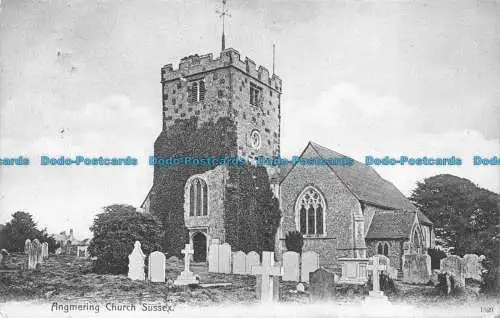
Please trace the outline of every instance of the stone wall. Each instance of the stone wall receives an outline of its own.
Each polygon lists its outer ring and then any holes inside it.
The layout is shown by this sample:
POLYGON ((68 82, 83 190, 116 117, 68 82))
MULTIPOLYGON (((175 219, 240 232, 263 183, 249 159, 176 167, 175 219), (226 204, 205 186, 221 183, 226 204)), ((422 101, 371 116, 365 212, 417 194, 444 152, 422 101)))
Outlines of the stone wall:
POLYGON ((215 121, 222 117, 228 117, 234 120, 237 126, 238 142, 237 155, 247 158, 254 158, 261 155, 267 157, 280 156, 280 99, 282 86, 281 79, 275 75, 270 76, 266 67, 258 66, 249 58, 241 61, 239 53, 231 48, 223 51, 218 59, 213 59, 212 53, 202 56, 194 55, 182 59, 178 69, 174 70, 171 64, 164 66, 161 71, 162 76, 163 104, 163 130, 168 129, 178 119, 185 119, 195 116, 199 118, 198 124, 209 121, 215 121), (192 103, 188 100, 188 88, 192 80, 204 80, 206 92, 204 101, 192 103), (262 99, 258 106, 250 105, 250 84, 256 85, 261 91, 262 99), (250 135, 255 129, 261 134, 261 146, 258 150, 251 147, 250 140, 250 135))
MULTIPOLYGON (((362 213, 359 202, 328 167, 323 165, 296 165, 281 183, 281 194, 283 218, 282 223, 282 236, 280 240, 284 247, 284 236, 289 231, 299 230, 297 226, 295 206, 297 199, 306 186, 311 185, 321 192, 325 200, 326 206, 325 234, 314 237, 304 237, 304 251, 316 251, 320 256, 320 266, 329 267, 338 266, 337 257, 354 257, 354 242, 353 215, 362 213)), ((310 158, 318 156, 310 146, 303 152, 303 157, 310 158)))
POLYGON ((186 183, 184 195, 184 218, 186 226, 188 230, 199 229, 207 229, 207 239, 209 243, 213 239, 218 239, 221 243, 225 243, 224 216, 224 201, 225 181, 228 177, 227 167, 223 166, 218 166, 216 168, 197 175, 193 175, 186 183), (208 216, 189 216, 190 207, 189 192, 190 179, 197 177, 202 179, 206 182, 208 191, 208 216))
POLYGON ((371 257, 378 254, 377 247, 378 243, 387 243, 389 248, 387 257, 390 259, 390 263, 392 267, 398 269, 402 269, 402 257, 403 253, 402 246, 402 241, 398 240, 371 240, 366 242, 367 248, 367 257, 371 257))

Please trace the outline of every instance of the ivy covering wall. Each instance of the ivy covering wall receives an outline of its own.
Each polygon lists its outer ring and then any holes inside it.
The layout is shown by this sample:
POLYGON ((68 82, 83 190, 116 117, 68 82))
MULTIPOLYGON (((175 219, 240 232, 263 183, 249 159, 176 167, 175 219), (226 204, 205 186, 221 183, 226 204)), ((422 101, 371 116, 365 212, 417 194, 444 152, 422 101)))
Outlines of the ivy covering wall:
MULTIPOLYGON (((252 250, 258 251, 274 249, 274 238, 279 224, 280 216, 278 200, 272 196, 267 173, 264 167, 257 167, 246 165, 243 167, 229 166, 229 180, 225 195, 225 204, 224 225, 226 233, 226 241, 232 245, 233 250, 242 250, 246 252, 252 250)), ((192 156, 205 157, 209 156, 220 157, 237 157, 237 143, 236 126, 234 122, 228 118, 221 118, 216 122, 208 122, 198 126, 196 116, 186 120, 177 120, 171 128, 161 133, 155 142, 154 148, 156 157, 175 157, 192 156)), ((182 256, 180 251, 188 240, 188 234, 184 221, 184 187, 187 180, 192 175, 202 173, 216 166, 179 165, 167 167, 155 166, 153 188, 151 192, 151 211, 162 222, 165 232, 163 243, 164 250, 170 255, 182 256)))

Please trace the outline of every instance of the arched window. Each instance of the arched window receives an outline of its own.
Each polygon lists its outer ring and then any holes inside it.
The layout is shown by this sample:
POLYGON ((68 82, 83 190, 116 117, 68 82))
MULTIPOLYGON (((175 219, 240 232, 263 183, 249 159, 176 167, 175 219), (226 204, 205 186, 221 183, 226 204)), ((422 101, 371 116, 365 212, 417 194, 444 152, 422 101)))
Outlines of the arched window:
POLYGON ((206 183, 203 179, 199 178, 194 178, 191 182, 189 192, 189 201, 190 205, 189 214, 191 216, 204 216, 208 215, 208 198, 207 187, 206 183))
POLYGON ((377 247, 377 254, 383 254, 383 247, 382 243, 379 243, 377 247))
POLYGON ((323 198, 319 191, 312 187, 308 187, 302 192, 297 201, 296 207, 298 216, 297 220, 299 224, 298 228, 302 234, 311 235, 322 235, 325 233, 324 226, 324 212, 326 208, 324 199, 323 198))
POLYGON ((385 243, 384 246, 383 254, 386 256, 388 256, 389 251, 389 247, 387 243, 385 243))

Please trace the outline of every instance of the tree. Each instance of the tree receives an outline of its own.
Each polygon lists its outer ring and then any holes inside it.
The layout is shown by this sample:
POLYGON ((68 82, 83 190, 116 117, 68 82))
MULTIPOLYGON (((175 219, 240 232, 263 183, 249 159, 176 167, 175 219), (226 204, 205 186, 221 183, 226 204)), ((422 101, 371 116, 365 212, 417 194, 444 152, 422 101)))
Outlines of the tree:
POLYGON ((498 293, 500 279, 499 272, 500 227, 499 223, 500 195, 478 187, 467 179, 445 174, 425 179, 423 183, 418 183, 410 198, 434 223, 436 236, 436 240, 445 248, 458 255, 462 256, 467 253, 473 253, 486 256, 483 265, 487 271, 483 274, 482 292, 498 293))
POLYGON ((469 180, 450 175, 444 174, 425 179, 423 183, 417 183, 417 188, 412 192, 410 200, 422 210, 434 223, 437 242, 445 248, 458 255, 463 255, 467 253, 473 253, 484 254, 487 243, 485 238, 496 236, 498 219, 500 195, 478 187, 469 180))
POLYGON ((23 211, 18 211, 13 214, 11 220, 6 224, 3 232, 6 239, 5 248, 9 251, 18 252, 22 252, 24 249, 24 244, 27 238, 32 240, 40 237, 40 231, 36 227, 37 225, 34 221, 31 214, 23 211))
POLYGON ((139 213, 133 206, 121 204, 111 205, 103 208, 104 212, 97 215, 90 229, 94 234, 89 246, 89 251, 90 255, 97 258, 94 268, 94 272, 101 273, 123 274, 127 272, 128 266, 128 255, 132 252, 135 241, 139 241, 145 255, 161 249, 162 232, 160 223, 153 215, 139 213))
POLYGON ((298 231, 289 231, 285 236, 285 244, 288 251, 293 251, 298 253, 301 254, 303 248, 304 242, 302 233, 298 231))

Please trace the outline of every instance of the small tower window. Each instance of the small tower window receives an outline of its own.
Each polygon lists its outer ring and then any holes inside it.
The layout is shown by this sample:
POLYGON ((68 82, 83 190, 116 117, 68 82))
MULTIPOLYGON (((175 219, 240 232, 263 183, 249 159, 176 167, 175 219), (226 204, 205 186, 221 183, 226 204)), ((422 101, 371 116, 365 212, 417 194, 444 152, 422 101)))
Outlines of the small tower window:
POLYGON ((256 85, 252 83, 250 83, 250 104, 254 106, 261 106, 262 104, 262 88, 261 88, 256 85))
POLYGON ((205 83, 204 80, 196 80, 198 81, 193 81, 189 83, 188 88, 188 99, 189 103, 194 103, 199 102, 204 100, 206 91, 205 87, 205 83))

